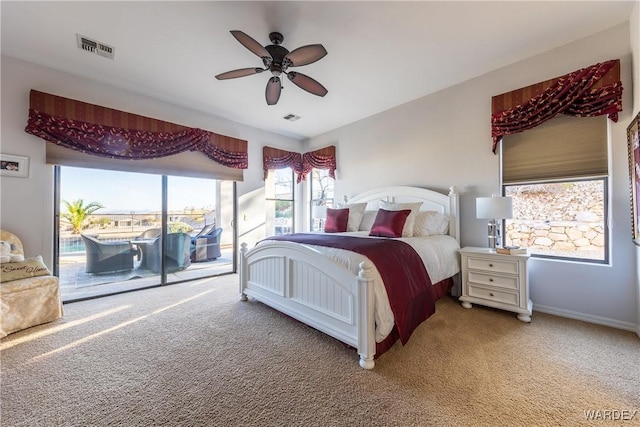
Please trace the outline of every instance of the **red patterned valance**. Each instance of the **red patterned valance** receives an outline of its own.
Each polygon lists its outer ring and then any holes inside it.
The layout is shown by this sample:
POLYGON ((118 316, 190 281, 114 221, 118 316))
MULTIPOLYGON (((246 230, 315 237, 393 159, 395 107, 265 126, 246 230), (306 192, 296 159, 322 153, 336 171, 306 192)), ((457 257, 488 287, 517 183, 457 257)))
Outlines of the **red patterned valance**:
POLYGON ((269 170, 291 167, 293 171, 297 174, 297 182, 299 183, 304 180, 308 174, 313 168, 329 170, 329 176, 335 179, 336 160, 335 151, 335 146, 330 146, 325 148, 302 154, 265 146, 263 149, 263 165, 265 180, 269 170))
POLYGON ((246 169, 248 165, 247 141, 216 134, 208 131, 184 126, 45 93, 31 89, 29 117, 25 131, 57 145, 88 154, 117 159, 150 159, 163 157, 187 151, 200 151, 212 160, 225 166, 238 169, 246 169))
POLYGON ((305 180, 307 175, 313 168, 320 169, 328 169, 330 178, 335 179, 336 159, 335 150, 335 146, 330 146, 324 148, 303 154, 303 167, 298 179, 298 182, 305 180))
POLYGON ((581 117, 588 117, 606 115, 616 123, 618 117, 617 113, 622 110, 622 84, 620 80, 620 60, 609 60, 568 74, 563 76, 493 97, 492 102, 492 124, 493 152, 496 153, 497 145, 503 136, 520 132, 537 126, 559 114, 581 117))
POLYGON ((296 173, 300 173, 302 166, 302 154, 271 147, 264 146, 263 149, 263 163, 264 177, 266 180, 269 170, 283 169, 289 167, 296 173))

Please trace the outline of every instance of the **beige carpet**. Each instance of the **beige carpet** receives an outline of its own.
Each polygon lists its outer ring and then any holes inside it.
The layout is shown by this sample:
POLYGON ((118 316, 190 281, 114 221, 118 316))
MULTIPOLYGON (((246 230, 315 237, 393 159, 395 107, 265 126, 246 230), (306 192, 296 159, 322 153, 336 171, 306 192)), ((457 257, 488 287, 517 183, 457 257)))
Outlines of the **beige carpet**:
MULTIPOLYGON (((418 328, 405 348, 398 343, 378 360, 374 371, 361 370, 354 350, 255 301, 239 302, 236 275, 68 304, 64 319, 15 334, 1 340, 1 426, 10 426, 376 426, 485 426, 612 425, 611 421, 587 421, 585 411, 601 411, 595 415, 629 416, 640 409, 640 340, 635 334, 534 312, 532 324, 520 323, 512 313, 477 307, 467 311, 449 296, 438 302, 436 314, 418 328)), ((640 412, 620 425, 640 425, 640 412)))

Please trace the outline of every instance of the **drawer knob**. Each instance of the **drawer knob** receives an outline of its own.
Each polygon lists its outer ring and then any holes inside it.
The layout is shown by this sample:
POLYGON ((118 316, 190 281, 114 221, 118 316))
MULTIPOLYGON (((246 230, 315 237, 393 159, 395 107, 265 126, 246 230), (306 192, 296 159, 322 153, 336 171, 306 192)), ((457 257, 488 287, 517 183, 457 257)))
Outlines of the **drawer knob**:
POLYGON ((492 297, 495 295, 492 293, 488 294, 492 297))
POLYGON ((493 264, 491 263, 490 262, 489 267, 493 267, 493 264))
POLYGON ((492 282, 493 282, 493 278, 489 278, 489 281, 492 282))

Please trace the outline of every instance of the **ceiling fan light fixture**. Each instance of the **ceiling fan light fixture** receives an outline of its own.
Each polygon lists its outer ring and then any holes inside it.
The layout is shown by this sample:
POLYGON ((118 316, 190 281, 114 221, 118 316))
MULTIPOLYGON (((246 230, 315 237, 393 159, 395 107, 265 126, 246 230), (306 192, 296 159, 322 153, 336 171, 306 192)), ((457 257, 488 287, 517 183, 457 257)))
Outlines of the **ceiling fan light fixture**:
POLYGON ((282 88, 280 77, 283 73, 297 86, 310 93, 322 97, 326 95, 327 89, 315 80, 303 74, 295 72, 287 72, 289 67, 293 67, 307 65, 317 61, 326 56, 327 50, 320 44, 316 44, 303 46, 290 52, 280 44, 284 39, 281 33, 273 32, 269 34, 272 45, 263 46, 251 37, 239 30, 234 30, 230 33, 246 48, 261 58, 265 68, 246 68, 230 71, 216 75, 217 80, 223 80, 255 74, 269 70, 273 76, 268 81, 265 95, 268 105, 274 105, 278 102, 282 88))

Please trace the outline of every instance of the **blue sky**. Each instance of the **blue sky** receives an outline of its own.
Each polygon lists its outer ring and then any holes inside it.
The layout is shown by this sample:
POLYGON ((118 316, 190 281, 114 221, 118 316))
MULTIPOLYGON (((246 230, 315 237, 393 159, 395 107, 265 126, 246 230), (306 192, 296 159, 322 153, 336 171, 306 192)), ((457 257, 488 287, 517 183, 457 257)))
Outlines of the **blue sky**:
MULTIPOLYGON (((61 167, 61 200, 71 201, 83 198, 85 204, 95 201, 106 207, 95 213, 103 213, 115 211, 132 212, 159 211, 161 207, 161 175, 156 175, 67 167, 61 167)), ((215 208, 215 181, 203 179, 170 176, 168 180, 168 198, 169 210, 182 210, 186 207, 205 208, 215 208)))

